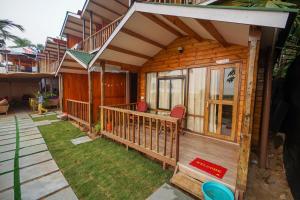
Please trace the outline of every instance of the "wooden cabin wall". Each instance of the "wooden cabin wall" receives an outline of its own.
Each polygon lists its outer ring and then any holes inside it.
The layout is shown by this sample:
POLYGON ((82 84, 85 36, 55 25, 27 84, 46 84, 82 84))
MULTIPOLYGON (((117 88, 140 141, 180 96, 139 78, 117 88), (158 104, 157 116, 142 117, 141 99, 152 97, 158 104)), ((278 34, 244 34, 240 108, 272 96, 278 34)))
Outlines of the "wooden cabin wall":
POLYGON ((73 46, 83 40, 82 39, 82 38, 75 36, 71 35, 67 35, 67 48, 72 48, 73 46))
POLYGON ((125 104, 126 102, 126 73, 110 73, 106 72, 105 75, 105 95, 104 104, 106 105, 110 105, 125 104))
POLYGON ((225 48, 221 46, 218 42, 210 40, 204 40, 200 42, 192 38, 186 37, 181 38, 177 39, 173 42, 164 50, 160 52, 143 66, 139 74, 139 98, 144 97, 145 99, 146 91, 146 73, 149 72, 168 71, 171 70, 188 68, 199 67, 206 67, 216 65, 216 60, 229 59, 231 63, 235 61, 241 63, 240 72, 239 97, 238 106, 237 127, 237 131, 236 142, 239 143, 240 141, 240 135, 242 124, 242 119, 245 99, 246 75, 247 69, 248 51, 249 53, 248 47, 236 45, 231 45, 225 48), (181 55, 178 51, 178 47, 183 47, 184 51, 181 55))
POLYGON ((100 107, 101 101, 101 73, 99 72, 92 72, 92 76, 93 94, 92 100, 93 98, 93 123, 94 123, 100 120, 99 105, 100 107))
POLYGON ((67 101, 65 100, 69 99, 87 102, 89 101, 88 90, 88 76, 85 74, 79 74, 67 73, 63 73, 63 111, 66 112, 67 101))

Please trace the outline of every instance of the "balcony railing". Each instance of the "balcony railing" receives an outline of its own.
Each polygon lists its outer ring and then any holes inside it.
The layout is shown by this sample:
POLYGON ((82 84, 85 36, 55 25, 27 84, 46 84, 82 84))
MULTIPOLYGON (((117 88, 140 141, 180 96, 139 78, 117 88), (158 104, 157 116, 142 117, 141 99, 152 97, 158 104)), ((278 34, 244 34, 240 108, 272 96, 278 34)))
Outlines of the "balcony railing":
POLYGON ((74 46, 75 49, 87 52, 90 52, 96 49, 101 48, 108 39, 120 22, 122 20, 123 16, 122 16, 117 19, 103 28, 84 40, 74 46))
POLYGON ((47 60, 48 59, 43 59, 45 60, 41 60, 40 63, 40 73, 44 73, 51 74, 55 73, 60 63, 60 60, 57 60, 53 62, 53 61, 49 63, 47 60))
POLYGON ((113 107, 107 106, 100 106, 101 112, 101 126, 103 135, 126 145, 161 161, 165 164, 175 166, 179 158, 179 128, 178 119, 172 117, 134 111, 129 109, 136 109, 134 104, 129 105, 118 105, 113 107))
POLYGON ((1 67, 0 72, 1 73, 11 73, 20 72, 33 73, 37 73, 37 66, 30 66, 24 67, 26 66, 12 65, 8 65, 10 66, 1 67))
POLYGON ((89 126, 89 120, 90 122, 89 115, 89 103, 87 102, 79 101, 75 100, 67 99, 67 105, 66 109, 67 111, 68 117, 78 122, 87 126, 89 126))

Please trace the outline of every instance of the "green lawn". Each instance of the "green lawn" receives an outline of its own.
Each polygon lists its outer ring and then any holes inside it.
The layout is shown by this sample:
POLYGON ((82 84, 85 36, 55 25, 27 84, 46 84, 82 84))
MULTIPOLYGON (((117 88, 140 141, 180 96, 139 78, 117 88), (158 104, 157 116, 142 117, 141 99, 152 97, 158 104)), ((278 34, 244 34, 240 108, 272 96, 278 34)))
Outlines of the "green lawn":
POLYGON ((142 200, 146 198, 159 187, 170 179, 173 171, 167 170, 163 170, 161 165, 143 156, 139 153, 133 150, 127 151, 125 147, 110 140, 101 138, 91 142, 75 146, 69 141, 85 134, 68 122, 58 122, 47 126, 40 127, 40 130, 49 148, 52 155, 71 186, 75 192, 79 199, 103 199, 142 200))
POLYGON ((51 115, 45 116, 34 118, 32 118, 34 122, 46 120, 57 120, 57 115, 55 114, 51 115))

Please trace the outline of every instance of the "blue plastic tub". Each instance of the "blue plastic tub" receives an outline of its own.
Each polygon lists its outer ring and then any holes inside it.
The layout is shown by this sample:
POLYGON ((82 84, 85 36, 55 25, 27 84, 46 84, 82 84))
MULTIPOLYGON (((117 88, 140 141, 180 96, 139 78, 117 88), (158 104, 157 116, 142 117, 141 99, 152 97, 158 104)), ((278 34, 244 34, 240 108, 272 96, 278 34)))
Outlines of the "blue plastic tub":
POLYGON ((207 182, 203 184, 202 185, 202 191, 204 195, 204 199, 207 200, 234 200, 234 196, 231 190, 225 186, 219 183, 213 182, 207 182))

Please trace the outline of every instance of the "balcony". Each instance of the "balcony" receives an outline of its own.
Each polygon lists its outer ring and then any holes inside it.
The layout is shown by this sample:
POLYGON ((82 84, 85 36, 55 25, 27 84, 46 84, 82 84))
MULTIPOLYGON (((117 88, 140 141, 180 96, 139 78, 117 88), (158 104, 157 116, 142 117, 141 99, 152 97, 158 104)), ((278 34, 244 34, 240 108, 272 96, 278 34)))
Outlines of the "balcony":
POLYGON ((104 27, 100 30, 96 32, 92 35, 75 45, 72 49, 74 49, 86 52, 90 52, 90 53, 102 47, 107 40, 123 18, 123 16, 120 17, 106 26, 104 27))
POLYGON ((146 2, 155 3, 170 4, 187 4, 194 5, 201 4, 209 0, 135 0, 138 2, 146 2))
POLYGON ((24 67, 26 66, 14 65, 10 65, 6 66, 0 66, 0 73, 14 73, 18 72, 33 73, 37 73, 38 71, 38 67, 36 66, 28 66, 24 67))
POLYGON ((49 61, 48 59, 44 59, 40 61, 40 73, 50 74, 54 74, 56 71, 59 65, 60 61, 58 60, 55 61, 51 60, 49 61))

